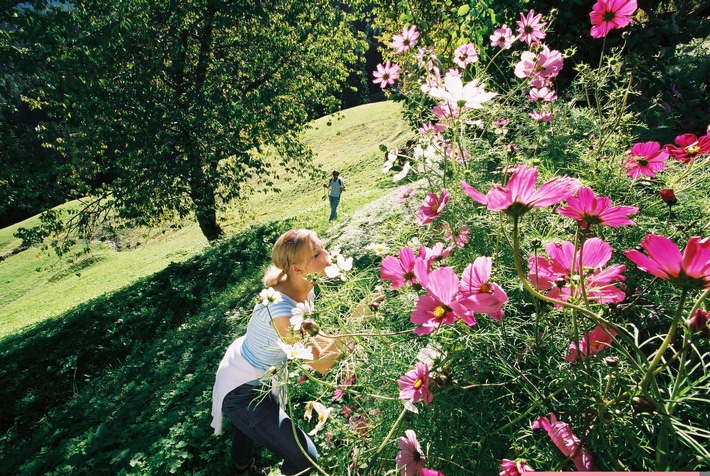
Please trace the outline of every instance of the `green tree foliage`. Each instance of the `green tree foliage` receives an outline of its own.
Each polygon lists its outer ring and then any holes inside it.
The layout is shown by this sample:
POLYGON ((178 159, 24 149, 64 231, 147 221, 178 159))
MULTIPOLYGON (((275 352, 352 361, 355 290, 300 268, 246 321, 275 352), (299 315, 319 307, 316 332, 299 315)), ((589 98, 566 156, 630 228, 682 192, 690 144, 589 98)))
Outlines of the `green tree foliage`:
POLYGON ((249 193, 251 188, 275 187, 268 177, 276 171, 305 173, 311 155, 298 136, 309 118, 340 108, 335 95, 348 77, 348 66, 357 61, 362 49, 343 11, 324 0, 309 1, 141 0, 122 2, 99 0, 25 11, 28 35, 42 45, 51 86, 33 91, 35 100, 44 104, 53 121, 54 136, 47 142, 71 162, 73 172, 97 199, 108 199, 122 217, 142 225, 169 218, 195 216, 205 236, 211 241, 223 234, 217 218, 220 206, 249 193))

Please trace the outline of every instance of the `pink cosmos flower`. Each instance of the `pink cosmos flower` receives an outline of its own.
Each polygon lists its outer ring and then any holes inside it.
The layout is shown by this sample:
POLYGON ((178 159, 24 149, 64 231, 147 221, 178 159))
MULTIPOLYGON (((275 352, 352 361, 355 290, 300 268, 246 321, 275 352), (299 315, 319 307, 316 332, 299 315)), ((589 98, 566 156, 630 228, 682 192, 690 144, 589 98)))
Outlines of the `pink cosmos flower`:
POLYGON ((490 35, 490 40, 493 47, 498 47, 502 49, 509 49, 514 41, 515 40, 512 29, 505 24, 503 24, 500 28, 496 29, 492 35, 490 35))
POLYGON ((388 256, 383 259, 380 269, 380 279, 391 281, 391 288, 396 289, 400 288, 406 284, 413 284, 417 282, 414 273, 414 267, 416 260, 414 252, 411 248, 405 247, 399 251, 399 259, 392 256, 388 256))
POLYGON ((537 112, 539 111, 534 110, 533 112, 529 113, 529 116, 534 120, 539 123, 542 122, 546 122, 548 123, 553 121, 554 117, 553 113, 545 111, 537 112))
POLYGON ((458 65, 460 68, 464 68, 469 64, 477 62, 479 58, 473 44, 468 43, 458 47, 454 52, 454 63, 458 65))
POLYGON ((507 119, 503 118, 492 122, 492 126, 497 128, 501 128, 504 127, 510 123, 511 122, 507 119))
POLYGON ((434 193, 428 193, 420 209, 416 212, 417 220, 421 227, 430 223, 439 216, 450 199, 450 194, 446 189, 442 189, 441 193, 437 195, 434 193))
POLYGON ((476 312, 488 314, 492 318, 500 322, 504 314, 503 308, 504 304, 508 301, 508 297, 504 290, 497 284, 490 282, 492 266, 492 259, 489 257, 482 256, 475 259, 473 263, 469 264, 462 273, 462 279, 458 289, 463 297, 469 298, 472 302, 469 307, 476 312))
POLYGON ((663 147, 664 151, 677 160, 686 163, 693 161, 697 157, 703 155, 710 154, 710 135, 706 135, 699 138, 694 134, 687 133, 675 137, 675 144, 668 144, 663 147))
POLYGON ((682 253, 675 244, 668 237, 651 234, 647 234, 641 241, 641 245, 648 254, 648 256, 636 250, 628 250, 624 252, 625 256, 634 263, 642 270, 666 280, 683 289, 710 289, 710 238, 702 239, 698 236, 691 237, 682 253))
POLYGON ((577 197, 568 197, 567 201, 569 205, 558 208, 557 212, 562 215, 577 220, 579 227, 588 228, 592 225, 620 226, 627 225, 632 225, 635 223, 627 217, 638 212, 638 207, 630 206, 611 206, 611 200, 607 197, 595 197, 594 193, 590 188, 582 187, 577 191, 577 197))
POLYGON ((578 437, 574 435, 569 424, 557 420, 556 416, 550 412, 549 418, 541 416, 534 421, 531 427, 533 429, 543 429, 547 432, 555 446, 562 452, 565 457, 571 457, 574 464, 578 471, 594 471, 595 469, 591 453, 588 452, 581 448, 581 442, 578 437))
POLYGON ((435 61, 437 60, 435 52, 432 48, 426 48, 418 47, 418 51, 414 55, 418 62, 418 67, 426 69, 428 71, 432 70, 435 66, 435 61))
POLYGON ((495 97, 498 93, 486 92, 483 85, 476 79, 464 85, 461 78, 447 75, 444 80, 445 88, 434 87, 429 90, 429 95, 437 99, 443 100, 460 108, 470 108, 479 109, 483 107, 482 103, 486 102, 495 97))
POLYGON ((455 104, 447 102, 443 102, 432 108, 432 112, 442 120, 446 122, 451 122, 458 118, 461 113, 461 109, 455 104))
POLYGON ((637 8, 637 0, 598 0, 589 15, 592 25, 590 33, 593 38, 598 38, 605 37, 611 29, 626 27, 632 21, 631 17, 637 8))
POLYGON ((384 89, 389 85, 393 85, 399 77, 400 73, 400 68, 399 66, 388 61, 384 65, 380 64, 377 65, 377 70, 373 72, 374 79, 372 83, 378 84, 379 82, 381 88, 384 89))
POLYGON ((528 99, 532 101, 553 102, 558 98, 555 91, 546 87, 540 88, 531 88, 528 94, 528 99))
POLYGON ((499 476, 521 476, 525 472, 534 472, 535 470, 527 464, 525 460, 520 460, 512 461, 514 460, 503 459, 500 466, 501 470, 502 470, 499 474, 499 476))
POLYGON ((612 249, 610 245, 599 238, 595 237, 585 241, 581 251, 577 250, 572 242, 552 243, 547 244, 545 248, 549 260, 540 255, 533 255, 528 259, 530 281, 538 290, 547 291, 546 295, 551 298, 565 301, 582 298, 582 284, 584 284, 584 291, 588 299, 600 303, 614 303, 621 302, 625 297, 625 293, 612 283, 625 280, 623 273, 627 268, 623 265, 617 265, 604 268, 612 256, 612 249))
POLYGON ((467 308, 472 303, 466 298, 462 298, 459 293, 459 280, 452 268, 448 267, 442 267, 429 272, 425 287, 427 294, 419 298, 416 304, 416 310, 411 313, 410 321, 420 326, 413 331, 418 335, 430 334, 440 326, 454 323, 457 316, 468 323, 472 321, 472 312, 467 308))
POLYGON ((412 187, 407 185, 399 188, 395 193, 395 197, 398 201, 405 202, 414 197, 415 191, 412 187))
POLYGON ((691 332, 695 333, 699 332, 703 337, 710 337, 710 313, 702 309, 697 309, 691 318, 685 321, 685 325, 688 327, 691 332))
POLYGON ((660 149, 660 143, 651 141, 649 142, 635 144, 630 150, 626 152, 623 166, 627 168, 627 174, 633 179, 643 176, 655 177, 655 173, 663 170, 667 167, 666 160, 670 154, 660 149))
POLYGON ((459 228, 457 232, 455 232, 448 223, 444 222, 442 226, 444 233, 445 239, 450 242, 452 247, 463 249, 465 246, 465 244, 469 242, 469 236, 471 232, 471 228, 467 225, 464 225, 459 228))
POLYGON ((573 363, 579 358, 579 360, 584 360, 591 355, 595 355, 608 348, 616 335, 616 331, 604 324, 601 324, 591 331, 584 333, 583 337, 578 343, 572 342, 569 347, 569 353, 565 358, 568 362, 573 363))
POLYGON ((435 135, 439 134, 447 129, 446 125, 439 123, 433 123, 429 122, 431 123, 424 124, 418 129, 418 133, 424 135, 431 133, 435 135))
POLYGON ((518 29, 518 33, 520 36, 520 41, 527 43, 528 46, 539 44, 542 39, 545 38, 546 34, 543 30, 547 23, 541 21, 542 19, 542 14, 535 15, 535 11, 531 9, 526 16, 521 12, 520 14, 520 21, 517 21, 518 29))
POLYGON ((438 242, 431 248, 425 246, 421 246, 418 253, 418 258, 426 263, 430 267, 436 262, 441 260, 449 256, 453 250, 453 246, 444 247, 444 243, 438 242))
POLYGON ((431 391, 428 386, 429 374, 429 369, 427 365, 423 363, 417 363, 416 368, 406 373, 404 376, 397 380, 398 385, 400 389, 399 398, 403 400, 410 400, 412 404, 417 403, 420 399, 426 404, 431 403, 433 396, 431 391))
POLYGON ((461 78, 463 77, 462 73, 459 69, 455 68, 448 69, 445 75, 446 76, 461 78))
POLYGON ((424 466, 425 456, 417 439, 416 434, 413 430, 405 430, 405 437, 400 437, 397 442, 400 449, 396 457, 396 461, 397 467, 401 469, 401 476, 413 476, 421 474, 424 466))
POLYGON ((421 476, 445 476, 443 475, 445 474, 440 471, 432 469, 424 468, 423 468, 421 472, 421 476))
POLYGON ((559 203, 575 193, 580 187, 579 180, 565 176, 552 178, 537 189, 534 188, 538 175, 537 168, 529 168, 523 164, 519 164, 514 170, 506 186, 497 184, 485 195, 469 185, 465 181, 461 181, 461 185, 465 193, 475 201, 487 206, 488 210, 495 211, 503 211, 510 216, 521 216, 532 208, 539 208, 559 203))
POLYGON ((401 53, 408 50, 410 48, 415 46, 420 35, 417 29, 416 25, 412 25, 408 28, 404 27, 401 35, 394 35, 391 43, 390 44, 395 50, 396 53, 401 53))
POLYGON ((538 54, 528 51, 521 53, 521 59, 515 66, 514 74, 519 78, 529 77, 531 80, 539 78, 543 80, 551 79, 557 76, 563 67, 564 61, 561 51, 555 50, 551 50, 546 45, 538 54))

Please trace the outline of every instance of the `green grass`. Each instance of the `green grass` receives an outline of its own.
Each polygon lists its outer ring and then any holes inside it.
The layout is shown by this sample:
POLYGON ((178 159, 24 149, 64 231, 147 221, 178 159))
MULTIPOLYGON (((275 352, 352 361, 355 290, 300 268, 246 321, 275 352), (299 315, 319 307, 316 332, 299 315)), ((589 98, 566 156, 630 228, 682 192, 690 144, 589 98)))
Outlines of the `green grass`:
MULTIPOLYGON (((182 262, 205 250, 208 244, 195 223, 189 223, 181 229, 136 229, 131 232, 130 244, 116 253, 104 242, 92 243, 88 254, 74 253, 61 260, 51 253, 32 248, 9 257, 0 263, 0 338, 20 332, 40 322, 60 315, 84 302, 121 289, 174 263, 182 262)), ((401 117, 399 105, 390 101, 361 106, 316 120, 304 138, 314 151, 314 166, 326 172, 338 168, 348 185, 340 210, 346 216, 354 212, 361 206, 384 194, 392 186, 390 180, 380 173, 383 155, 379 149, 380 143, 391 147, 403 143, 408 132, 401 117)), ((323 192, 324 175, 322 182, 312 183, 298 177, 283 182, 279 193, 255 194, 246 204, 247 225, 256 225, 299 217, 296 224, 320 230, 326 230, 329 210, 323 192)), ((0 255, 8 254, 22 243, 12 236, 20 226, 28 228, 39 223, 37 216, 0 230, 0 255)), ((228 234, 237 234, 244 228, 244 214, 237 216, 238 211, 228 212, 222 217, 228 234)), ((64 209, 77 209, 80 203, 73 202, 60 207, 64 209)))

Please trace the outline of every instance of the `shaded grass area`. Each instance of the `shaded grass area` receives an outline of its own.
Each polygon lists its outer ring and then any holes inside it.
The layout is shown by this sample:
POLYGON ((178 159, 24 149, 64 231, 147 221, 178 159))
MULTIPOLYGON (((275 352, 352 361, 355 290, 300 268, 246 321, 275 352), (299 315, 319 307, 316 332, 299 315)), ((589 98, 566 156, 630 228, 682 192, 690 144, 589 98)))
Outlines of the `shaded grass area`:
POLYGON ((44 322, 21 335, 8 337, 0 341, 0 398, 4 402, 0 411, 2 474, 163 474, 200 468, 195 474, 219 474, 223 471, 225 450, 211 435, 209 411, 214 372, 224 350, 246 323, 271 247, 277 236, 290 226, 289 221, 251 229, 184 262, 175 264, 116 293, 89 301, 57 319, 44 322))

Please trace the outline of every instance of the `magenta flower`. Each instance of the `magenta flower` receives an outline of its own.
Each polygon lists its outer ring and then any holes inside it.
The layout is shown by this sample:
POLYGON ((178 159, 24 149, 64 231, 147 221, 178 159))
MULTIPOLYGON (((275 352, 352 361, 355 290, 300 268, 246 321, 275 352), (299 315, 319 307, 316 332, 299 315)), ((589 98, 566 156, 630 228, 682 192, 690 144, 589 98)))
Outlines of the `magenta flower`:
POLYGON ((521 476, 525 472, 534 472, 535 470, 527 464, 525 460, 520 460, 512 461, 514 460, 503 459, 500 466, 501 470, 498 476, 521 476))
POLYGON ((521 20, 517 21, 518 29, 518 33, 520 36, 520 41, 527 43, 528 46, 539 44, 541 39, 545 38, 546 34, 543 30, 547 23, 541 21, 542 19, 542 14, 535 15, 535 11, 531 9, 526 16, 521 11, 520 16, 521 20))
POLYGON ((424 466, 425 456, 416 437, 416 433, 412 430, 405 430, 405 437, 400 437, 397 442, 400 449, 396 457, 397 468, 401 469, 401 476, 413 476, 421 474, 424 466))
POLYGON ((427 468, 423 468, 421 472, 421 476, 445 476, 443 475, 445 474, 440 471, 432 469, 427 468))
POLYGON ((492 260, 490 257, 480 256, 466 267, 462 274, 462 278, 459 288, 462 297, 470 299, 471 303, 469 306, 474 312, 485 313, 497 321, 501 321, 504 314, 503 309, 504 304, 508 301, 507 293, 497 284, 490 282, 491 271, 492 267, 492 260))
POLYGON ((543 80, 541 84, 545 84, 545 80, 549 80, 557 76, 563 67, 564 61, 561 51, 555 50, 550 50, 546 45, 538 54, 530 51, 522 52, 521 59, 516 65, 514 71, 515 76, 522 79, 527 77, 533 80, 543 80))
POLYGON ((683 289, 710 289, 710 238, 701 239, 697 236, 691 237, 682 253, 668 237, 651 234, 647 234, 641 241, 641 245, 647 252, 648 256, 636 250, 628 250, 624 252, 625 256, 634 263, 642 270, 666 280, 683 289))
POLYGON ((579 227, 588 228, 592 225, 620 226, 627 225, 632 225, 635 223, 627 216, 638 212, 638 207, 630 206, 611 206, 611 200, 607 197, 595 197, 594 193, 590 188, 582 187, 577 191, 577 198, 573 197, 568 197, 567 201, 569 205, 558 208, 557 212, 562 215, 577 220, 579 227))
POLYGON ((627 269, 624 265, 617 265, 604 268, 612 256, 612 249, 609 244, 596 237, 588 240, 584 243, 581 253, 575 249, 574 244, 568 241, 560 243, 549 243, 545 248, 549 260, 540 255, 531 256, 528 261, 530 282, 539 290, 547 291, 546 295, 551 298, 566 301, 572 299, 579 300, 582 296, 582 283, 587 299, 600 303, 619 303, 625 298, 625 293, 613 284, 618 281, 626 280, 622 273, 627 269))
POLYGON ((404 27, 401 35, 394 35, 390 45, 394 48, 396 53, 401 53, 408 50, 410 48, 415 46, 420 35, 415 24, 408 28, 404 27))
POLYGON ((710 337, 710 313, 702 309, 697 309, 691 318, 685 321, 685 324, 691 332, 695 333, 699 332, 701 336, 706 337, 710 337))
POLYGON ((395 193, 395 197, 398 201, 405 202, 409 200, 414 197, 415 191, 412 187, 407 185, 399 188, 395 193))
POLYGON ((417 363, 416 368, 408 372, 397 381, 398 385, 400 389, 399 398, 405 400, 410 400, 413 404, 421 400, 426 404, 431 403, 433 396, 428 386, 429 374, 429 369, 427 365, 423 363, 417 363))
POLYGON ((670 154, 660 149, 660 143, 651 141, 649 142, 635 144, 630 150, 626 152, 623 166, 627 168, 627 174, 633 179, 643 176, 655 177, 655 173, 663 170, 667 167, 666 160, 670 154))
POLYGON ((399 251, 399 259, 392 256, 388 256, 383 259, 380 269, 380 279, 391 281, 391 288, 396 289, 400 288, 406 284, 412 284, 417 282, 414 272, 414 267, 416 260, 414 252, 411 248, 405 247, 399 251))
POLYGON ((418 129, 418 133, 423 135, 430 134, 436 135, 439 134, 447 129, 447 126, 438 122, 436 123, 429 122, 429 123, 423 125, 418 129))
POLYGON ((575 193, 580 186, 579 180, 565 176, 553 178, 535 190, 535 184, 539 171, 535 168, 529 168, 523 164, 519 164, 514 170, 508 182, 506 188, 498 183, 485 195, 469 185, 465 181, 461 181, 461 185, 465 193, 475 201, 487 206, 488 210, 495 211, 503 211, 510 216, 521 216, 532 208, 539 208, 559 203, 575 193))
POLYGON ((548 418, 542 416, 537 418, 533 423, 531 429, 543 429, 547 432, 555 446, 562 452, 565 457, 571 457, 574 464, 578 471, 595 471, 591 453, 584 450, 581 446, 581 442, 577 436, 573 434, 570 426, 566 423, 558 421, 554 414, 550 413, 548 418))
POLYGON ((393 85, 400 75, 400 67, 387 61, 384 65, 380 64, 377 65, 377 70, 372 73, 375 78, 373 81, 374 84, 379 84, 382 89, 386 88, 389 85, 393 85))
POLYGON ((448 267, 441 267, 430 272, 424 286, 428 294, 420 297, 416 304, 416 310, 411 313, 410 321, 420 326, 413 331, 418 335, 429 334, 442 325, 449 325, 455 322, 457 316, 469 324, 472 320, 472 313, 466 306, 471 304, 468 299, 462 298, 459 293, 459 280, 452 268, 448 267))
POLYGON ((479 58, 473 44, 468 43, 458 47, 454 52, 454 63, 461 68, 465 68, 469 64, 477 62, 479 58))
POLYGON ((428 193, 423 204, 416 213, 417 219, 420 226, 426 225, 430 223, 439 216, 450 199, 450 194, 446 189, 442 189, 441 193, 437 195, 434 193, 428 193))
POLYGON ((637 0, 598 0, 589 15, 592 25, 590 33, 593 38, 598 38, 605 37, 611 29, 622 28, 626 26, 632 21, 631 17, 637 8, 637 0))
POLYGON ((426 48, 418 47, 417 51, 414 55, 417 60, 419 68, 423 68, 428 71, 432 71, 435 67, 435 63, 437 60, 436 54, 432 48, 426 48))
POLYGON ((583 337, 578 343, 572 342, 569 347, 569 354, 564 358, 570 363, 575 362, 579 357, 579 360, 584 360, 591 355, 595 355, 609 347, 613 339, 616 335, 616 331, 604 324, 601 324, 591 331, 584 333, 583 337))
POLYGON ((686 163, 693 161, 697 157, 703 155, 710 154, 710 135, 706 135, 699 138, 694 134, 687 133, 675 137, 675 144, 668 144, 663 147, 664 151, 677 160, 686 163))
POLYGON ((449 256, 453 250, 453 247, 451 246, 445 248, 443 243, 437 242, 434 246, 430 248, 425 246, 421 246, 418 253, 418 259, 426 262, 428 266, 432 266, 435 262, 440 261, 445 258, 449 256))
POLYGON ((557 96, 555 90, 549 89, 546 86, 541 88, 531 88, 528 94, 528 99, 532 101, 553 102, 557 99, 557 96))
POLYGON ((515 39, 513 35, 513 31, 504 23, 500 28, 496 29, 492 35, 490 35, 490 40, 493 47, 498 47, 502 49, 509 49, 512 45, 515 39))

